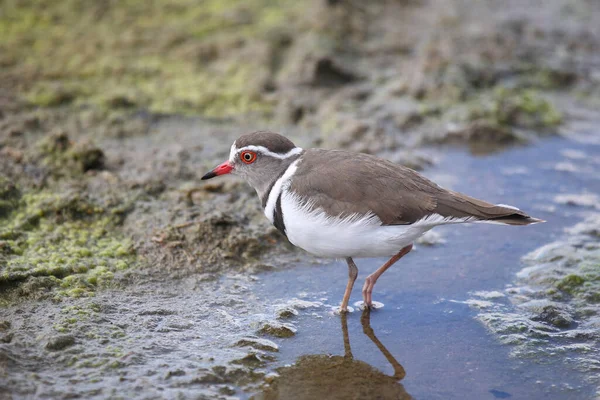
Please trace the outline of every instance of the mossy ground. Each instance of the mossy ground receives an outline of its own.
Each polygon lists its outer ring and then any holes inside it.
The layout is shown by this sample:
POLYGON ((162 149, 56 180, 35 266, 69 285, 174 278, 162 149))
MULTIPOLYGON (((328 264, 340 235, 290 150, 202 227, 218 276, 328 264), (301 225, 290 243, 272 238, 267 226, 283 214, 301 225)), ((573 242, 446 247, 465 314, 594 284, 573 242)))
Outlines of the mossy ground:
POLYGON ((1 219, 0 240, 2 251, 0 255, 0 285, 6 285, 28 280, 19 288, 22 295, 36 294, 36 290, 55 288, 58 295, 79 296, 92 294, 95 288, 106 284, 112 280, 114 272, 127 268, 136 261, 130 240, 115 232, 119 217, 112 213, 110 209, 95 203, 84 195, 68 192, 61 194, 50 191, 42 191, 32 194, 25 194, 18 199, 13 210, 1 219), (39 277, 49 277, 49 279, 35 280, 39 277))
POLYGON ((147 2, 138 0, 91 2, 80 0, 55 1, 51 0, 8 0, 3 2, 0 17, 0 64, 4 70, 1 75, 12 77, 27 100, 35 105, 50 106, 78 103, 92 103, 110 108, 142 108, 161 113, 188 113, 212 116, 228 116, 252 112, 267 113, 271 105, 263 95, 260 80, 264 51, 247 45, 255 38, 262 38, 278 29, 285 29, 294 19, 298 3, 289 0, 209 1, 197 2, 189 0, 147 2))
POLYGON ((501 127, 513 127, 529 129, 546 129, 555 127, 562 122, 562 114, 538 91, 526 88, 510 88, 499 86, 491 89, 479 95, 470 108, 467 118, 469 120, 483 120, 493 125, 501 127))

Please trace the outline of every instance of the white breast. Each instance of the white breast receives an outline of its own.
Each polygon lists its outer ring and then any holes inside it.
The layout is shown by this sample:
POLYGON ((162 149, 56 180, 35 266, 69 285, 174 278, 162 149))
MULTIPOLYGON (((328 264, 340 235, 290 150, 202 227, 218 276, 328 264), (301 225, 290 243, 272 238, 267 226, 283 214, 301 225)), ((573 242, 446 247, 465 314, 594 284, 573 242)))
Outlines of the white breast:
POLYGON ((367 257, 392 256, 436 225, 442 222, 439 218, 419 221, 410 225, 394 225, 382 226, 379 218, 375 215, 356 215, 343 218, 327 216, 323 210, 314 208, 304 202, 300 201, 299 197, 284 187, 281 201, 284 224, 289 241, 293 244, 317 256, 338 258, 349 257, 367 257))

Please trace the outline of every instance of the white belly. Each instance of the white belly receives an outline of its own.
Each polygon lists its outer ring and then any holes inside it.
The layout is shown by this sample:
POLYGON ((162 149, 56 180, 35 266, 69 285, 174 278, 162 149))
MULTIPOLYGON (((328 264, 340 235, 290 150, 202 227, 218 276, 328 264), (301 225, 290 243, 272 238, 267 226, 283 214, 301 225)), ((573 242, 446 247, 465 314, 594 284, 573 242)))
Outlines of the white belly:
POLYGON ((437 224, 423 223, 417 223, 409 225, 394 225, 382 226, 379 218, 374 215, 361 216, 357 215, 346 218, 336 218, 328 217, 322 210, 316 209, 310 211, 310 207, 301 204, 296 195, 284 189, 282 196, 281 207, 287 236, 291 243, 317 256, 338 258, 349 257, 368 257, 391 256, 397 253, 404 247, 411 243, 437 224))

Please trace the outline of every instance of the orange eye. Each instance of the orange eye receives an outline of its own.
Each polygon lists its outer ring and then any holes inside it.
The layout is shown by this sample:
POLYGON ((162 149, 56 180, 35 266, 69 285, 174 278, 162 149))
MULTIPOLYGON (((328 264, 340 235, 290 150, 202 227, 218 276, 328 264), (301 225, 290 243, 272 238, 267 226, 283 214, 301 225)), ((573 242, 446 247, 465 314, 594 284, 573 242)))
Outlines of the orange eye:
POLYGON ((240 154, 240 158, 244 163, 249 164, 253 163, 256 159, 257 156, 255 152, 251 151, 244 151, 240 154))

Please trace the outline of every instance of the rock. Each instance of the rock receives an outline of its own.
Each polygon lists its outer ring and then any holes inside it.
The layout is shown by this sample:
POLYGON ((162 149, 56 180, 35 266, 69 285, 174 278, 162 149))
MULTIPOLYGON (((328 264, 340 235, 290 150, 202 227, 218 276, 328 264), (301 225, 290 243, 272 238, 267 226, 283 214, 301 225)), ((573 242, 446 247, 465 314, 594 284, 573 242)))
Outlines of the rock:
POLYGON ((14 332, 10 332, 4 335, 0 335, 0 343, 10 343, 12 340, 14 336, 14 332))
POLYGON ((2 321, 0 321, 0 334, 0 343, 10 343, 14 337, 14 333, 9 331, 11 327, 11 325, 10 321, 6 320, 2 321))
POLYGON ((169 379, 172 377, 176 377, 185 376, 186 374, 186 372, 184 370, 180 369, 177 369, 173 370, 169 370, 165 375, 165 379, 169 379))
POLYGON ((237 342, 236 342, 235 346, 244 347, 248 346, 258 350, 261 350, 274 352, 278 352, 279 348, 277 344, 269 340, 260 338, 248 337, 241 339, 237 342))
POLYGON ((55 336, 50 338, 46 344, 45 349, 52 351, 57 351, 62 350, 75 344, 75 340, 74 336, 70 335, 61 335, 55 336))
POLYGON ((294 336, 297 330, 293 325, 275 322, 265 322, 259 330, 259 333, 266 334, 281 338, 286 338, 294 336))
POLYGON ((80 163, 81 168, 82 172, 86 172, 90 170, 96 170, 103 169, 104 167, 105 156, 103 151, 99 148, 95 146, 88 142, 84 142, 76 145, 73 150, 73 155, 74 159, 80 163))
POLYGON ((357 80, 357 76, 332 59, 327 57, 323 57, 316 60, 312 68, 310 79, 310 83, 314 86, 329 87, 343 85, 357 80))
POLYGON ((277 312, 277 317, 280 319, 285 319, 293 317, 298 315, 298 311, 292 307, 288 306, 287 306, 280 308, 277 312))
POLYGON ((570 206, 591 207, 600 209, 600 198, 598 195, 591 193, 582 193, 580 194, 564 194, 558 195, 554 197, 554 201, 559 204, 562 204, 570 206))
POLYGON ((107 107, 115 109, 124 108, 132 108, 138 106, 136 98, 140 98, 142 96, 138 93, 115 93, 107 97, 104 101, 104 103, 107 107))
POLYGON ((243 357, 232 361, 233 364, 238 364, 253 368, 261 367, 265 365, 265 361, 257 354, 253 352, 251 352, 243 357))
POLYGON ((571 316, 567 306, 563 304, 545 300, 532 300, 520 305, 520 307, 533 314, 530 318, 534 321, 544 322, 560 328, 567 328, 573 324, 573 317, 571 316))

